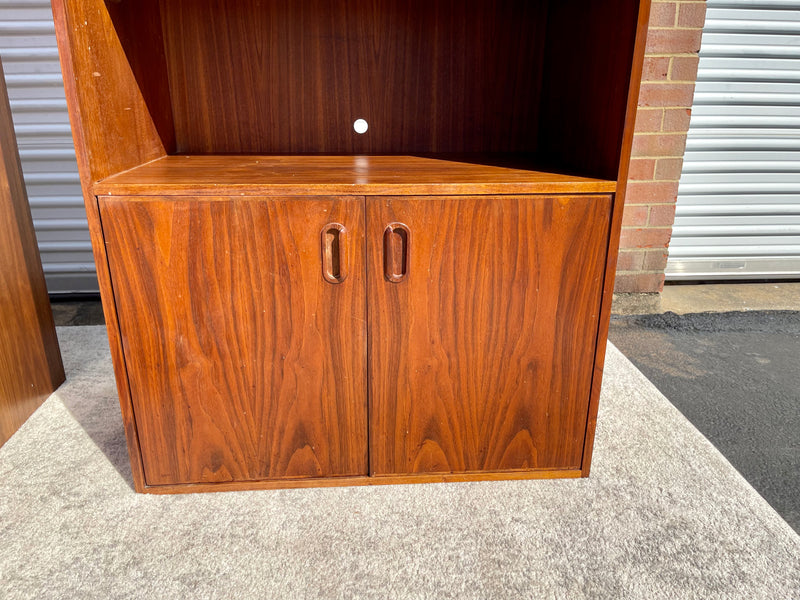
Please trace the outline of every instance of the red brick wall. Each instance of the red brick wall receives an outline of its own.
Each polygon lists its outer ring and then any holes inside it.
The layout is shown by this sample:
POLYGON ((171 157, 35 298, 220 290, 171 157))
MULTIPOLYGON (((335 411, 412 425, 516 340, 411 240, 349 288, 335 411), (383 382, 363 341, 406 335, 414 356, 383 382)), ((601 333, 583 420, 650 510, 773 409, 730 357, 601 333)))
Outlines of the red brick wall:
POLYGON ((675 204, 694 91, 702 29, 704 23, 706 4, 704 0, 653 0, 633 147, 628 189, 623 217, 615 292, 659 292, 663 287, 667 252, 675 211, 675 204))

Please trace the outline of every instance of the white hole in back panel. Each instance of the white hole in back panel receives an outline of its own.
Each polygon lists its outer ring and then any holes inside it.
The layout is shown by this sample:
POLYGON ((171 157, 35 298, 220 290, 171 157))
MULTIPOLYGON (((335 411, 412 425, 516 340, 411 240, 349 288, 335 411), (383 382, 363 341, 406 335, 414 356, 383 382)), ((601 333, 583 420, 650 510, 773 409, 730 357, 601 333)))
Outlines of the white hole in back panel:
POLYGON ((356 133, 361 134, 365 134, 368 129, 368 124, 366 120, 362 119, 357 119, 353 124, 353 128, 356 133))

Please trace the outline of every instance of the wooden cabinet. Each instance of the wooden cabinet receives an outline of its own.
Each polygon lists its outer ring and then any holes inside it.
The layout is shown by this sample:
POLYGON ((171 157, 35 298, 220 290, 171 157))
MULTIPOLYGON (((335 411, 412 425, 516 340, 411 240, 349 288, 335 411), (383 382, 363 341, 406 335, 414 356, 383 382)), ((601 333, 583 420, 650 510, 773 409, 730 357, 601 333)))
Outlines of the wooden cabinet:
POLYGON ((158 493, 300 486, 485 479, 588 476, 649 5, 647 0, 479 0, 475 2, 372 0, 285 2, 281 0, 53 0, 60 55, 136 490, 158 493))
POLYGON ((114 197, 100 199, 100 212, 145 472, 150 485, 367 474, 366 336, 363 198, 202 198, 114 197), (347 234, 334 242, 338 262, 348 267, 345 280, 330 283, 322 277, 322 246, 331 243, 325 238, 333 223, 345 226, 347 234))
POLYGON ((389 197, 373 199, 367 206, 369 362, 371 468, 372 474, 453 473, 534 469, 580 469, 598 320, 610 211, 610 196, 562 196, 389 197), (386 274, 384 232, 391 223, 402 223, 408 234, 404 244, 405 266, 389 268, 404 274, 399 281, 390 281, 386 274))

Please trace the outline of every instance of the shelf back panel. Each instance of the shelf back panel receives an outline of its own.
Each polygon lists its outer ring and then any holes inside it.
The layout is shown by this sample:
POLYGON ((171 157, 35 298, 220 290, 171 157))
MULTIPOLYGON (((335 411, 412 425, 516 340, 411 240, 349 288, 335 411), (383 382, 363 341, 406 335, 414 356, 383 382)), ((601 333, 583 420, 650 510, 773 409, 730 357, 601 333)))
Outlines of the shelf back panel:
POLYGON ((510 0, 265 0, 160 0, 178 153, 310 153, 535 152, 536 146, 547 3, 510 0), (362 118, 369 124, 366 134, 355 133, 354 122, 362 118))
POLYGON ((623 134, 626 122, 628 93, 630 84, 638 17, 643 0, 552 0, 548 13, 547 36, 543 72, 539 152, 554 164, 588 176, 606 179, 616 179, 621 160, 629 160, 621 155, 623 134))

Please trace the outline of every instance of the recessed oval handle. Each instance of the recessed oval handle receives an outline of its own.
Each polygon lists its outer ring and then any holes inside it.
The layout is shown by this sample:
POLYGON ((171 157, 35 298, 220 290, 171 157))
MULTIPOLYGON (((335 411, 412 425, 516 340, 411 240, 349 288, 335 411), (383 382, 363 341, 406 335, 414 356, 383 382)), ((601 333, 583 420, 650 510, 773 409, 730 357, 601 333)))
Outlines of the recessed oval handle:
POLYGON ((395 222, 388 225, 384 232, 384 275, 386 280, 393 283, 398 283, 404 280, 408 274, 409 265, 410 233, 408 226, 402 223, 395 222))
POLYGON ((331 284, 337 284, 341 283, 346 279, 347 275, 345 251, 346 246, 347 230, 341 223, 329 223, 322 228, 321 235, 321 240, 322 274, 324 279, 331 284))

